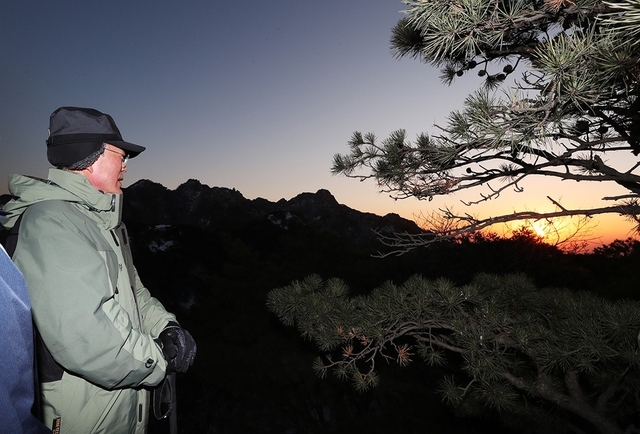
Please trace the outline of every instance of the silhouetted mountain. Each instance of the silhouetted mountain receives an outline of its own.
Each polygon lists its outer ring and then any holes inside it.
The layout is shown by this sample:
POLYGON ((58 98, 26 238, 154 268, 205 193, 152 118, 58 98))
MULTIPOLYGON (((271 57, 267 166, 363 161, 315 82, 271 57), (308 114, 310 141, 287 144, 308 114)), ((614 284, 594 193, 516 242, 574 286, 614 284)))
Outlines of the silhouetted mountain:
MULTIPOLYGON (((261 198, 250 200, 234 189, 207 186, 191 179, 174 190, 144 179, 125 189, 123 219, 127 223, 134 260, 143 282, 193 335, 199 345, 194 367, 178 381, 180 432, 231 434, 261 433, 321 434, 402 432, 409 434, 448 433, 469 434, 526 432, 506 429, 492 410, 471 419, 461 418, 444 404, 437 392, 441 376, 457 374, 449 366, 434 368, 418 361, 404 368, 381 364, 381 385, 366 393, 358 393, 350 384, 331 377, 321 380, 311 369, 319 350, 303 339, 293 327, 284 327, 265 307, 268 292, 314 274, 343 280, 354 294, 365 294, 388 281, 402 283, 414 273, 430 278, 446 278, 458 284, 465 284, 478 272, 503 273, 522 272, 533 278, 539 286, 567 286, 578 290, 595 291, 612 298, 639 297, 640 278, 636 272, 638 255, 568 255, 555 248, 523 237, 515 240, 478 239, 439 243, 398 256, 376 258, 371 255, 383 248, 375 233, 401 232, 418 233, 422 230, 413 222, 392 214, 384 216, 360 212, 338 203, 327 189, 273 202, 261 198)), ((150 433, 168 433, 168 422, 152 422, 150 433)))
POLYGON ((378 244, 375 232, 386 234, 397 232, 418 233, 422 230, 413 222, 394 214, 382 216, 358 211, 338 203, 335 198, 329 191, 322 189, 314 193, 302 193, 289 200, 282 199, 275 203, 261 198, 252 200, 246 199, 238 190, 220 187, 209 187, 192 178, 174 190, 170 190, 160 184, 147 180, 138 181, 126 189, 123 219, 127 222, 136 222, 149 225, 168 225, 187 226, 208 231, 223 230, 231 232, 244 231, 253 232, 252 226, 259 227, 263 230, 278 228, 282 230, 295 230, 304 226, 320 232, 330 232, 345 237, 357 246, 372 248, 378 244))
MULTIPOLYGON (((412 222, 393 214, 382 216, 359 212, 337 202, 330 192, 321 190, 274 203, 264 199, 249 200, 233 189, 206 186, 192 179, 172 191, 157 183, 143 179, 126 189, 123 220, 127 223, 135 264, 144 283, 193 335, 199 345, 195 366, 179 380, 179 411, 181 432, 242 434, 249 433, 296 433, 389 432, 398 429, 406 433, 421 432, 423 408, 433 408, 430 414, 451 415, 435 393, 435 383, 426 393, 418 388, 404 390, 416 381, 412 370, 368 394, 360 394, 349 384, 319 379, 311 367, 316 352, 291 329, 284 328, 266 308, 266 295, 271 290, 312 274, 342 278, 356 291, 366 291, 388 279, 401 281, 414 272, 419 253, 399 258, 376 259, 371 255, 381 247, 374 232, 399 231, 417 233, 421 230, 412 222), (402 389, 403 399, 396 398, 402 389)), ((435 432, 443 432, 444 426, 462 434, 465 422, 444 417, 430 422, 435 432)), ((152 421, 151 433, 168 432, 168 423, 152 421)), ((422 269, 429 269, 428 261, 419 260, 422 269)))

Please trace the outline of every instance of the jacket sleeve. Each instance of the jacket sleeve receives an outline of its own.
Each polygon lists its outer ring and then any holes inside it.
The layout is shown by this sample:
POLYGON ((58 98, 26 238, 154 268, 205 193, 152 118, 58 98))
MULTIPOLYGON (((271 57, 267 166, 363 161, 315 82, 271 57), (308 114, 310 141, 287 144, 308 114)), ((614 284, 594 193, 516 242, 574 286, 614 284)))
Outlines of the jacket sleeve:
POLYGON ((31 300, 34 319, 43 340, 55 361, 67 371, 108 389, 136 386, 155 386, 164 378, 166 366, 162 352, 151 334, 144 333, 132 326, 132 318, 115 297, 116 286, 110 277, 107 264, 115 254, 97 227, 93 228, 77 211, 67 204, 52 201, 46 210, 34 205, 27 210, 22 222, 14 260, 25 276, 31 300), (87 235, 92 231, 97 231, 93 236, 87 235))

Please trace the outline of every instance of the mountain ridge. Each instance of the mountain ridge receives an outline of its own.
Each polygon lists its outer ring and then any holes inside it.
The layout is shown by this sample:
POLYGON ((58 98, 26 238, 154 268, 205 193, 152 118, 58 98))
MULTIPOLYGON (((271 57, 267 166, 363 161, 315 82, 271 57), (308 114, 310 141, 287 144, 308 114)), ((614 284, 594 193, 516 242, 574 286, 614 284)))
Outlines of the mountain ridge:
POLYGON ((173 225, 188 226, 209 231, 222 229, 233 232, 245 230, 248 226, 269 224, 278 227, 282 230, 291 230, 300 226, 312 227, 320 231, 327 231, 351 238, 355 245, 362 247, 379 244, 378 234, 388 235, 398 231, 415 234, 424 232, 417 224, 394 213, 390 213, 383 216, 371 213, 358 211, 338 202, 331 192, 325 189, 320 189, 314 193, 303 192, 288 200, 283 199, 273 202, 263 198, 247 199, 236 189, 216 186, 211 187, 195 179, 190 179, 171 190, 159 183, 143 178, 125 189, 123 219, 126 223, 133 222, 149 225, 173 225))

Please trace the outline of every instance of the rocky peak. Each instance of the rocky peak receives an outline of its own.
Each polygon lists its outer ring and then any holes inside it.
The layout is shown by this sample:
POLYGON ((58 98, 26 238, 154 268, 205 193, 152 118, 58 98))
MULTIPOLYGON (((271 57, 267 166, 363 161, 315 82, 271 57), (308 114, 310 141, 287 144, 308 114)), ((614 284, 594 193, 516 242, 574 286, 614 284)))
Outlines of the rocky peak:
POLYGON ((390 214, 383 216, 357 211, 337 202, 334 196, 327 190, 321 189, 314 193, 302 193, 289 200, 282 199, 275 203, 262 198, 252 200, 246 199, 238 190, 221 187, 211 187, 191 178, 174 190, 170 190, 160 184, 147 180, 141 180, 125 189, 123 218, 126 223, 134 222, 150 225, 165 225, 188 226, 210 231, 222 230, 231 232, 251 230, 251 227, 264 227, 268 225, 283 231, 293 230, 297 227, 306 226, 307 230, 330 231, 352 239, 355 244, 360 245, 377 243, 375 232, 402 232, 417 233, 422 230, 413 222, 402 218, 396 214, 390 214))

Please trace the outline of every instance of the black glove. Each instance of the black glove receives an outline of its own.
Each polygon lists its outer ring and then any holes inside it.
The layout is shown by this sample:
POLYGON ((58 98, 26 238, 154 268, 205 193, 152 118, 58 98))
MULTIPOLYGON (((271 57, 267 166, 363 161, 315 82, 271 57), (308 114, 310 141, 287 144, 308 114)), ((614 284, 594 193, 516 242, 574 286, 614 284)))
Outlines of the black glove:
POLYGON ((157 341, 162 349, 167 365, 167 372, 186 372, 193 363, 196 353, 197 347, 194 340, 188 331, 177 326, 170 326, 161 332, 157 341))

